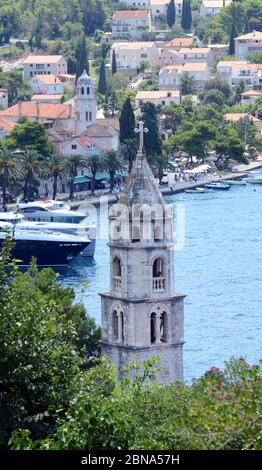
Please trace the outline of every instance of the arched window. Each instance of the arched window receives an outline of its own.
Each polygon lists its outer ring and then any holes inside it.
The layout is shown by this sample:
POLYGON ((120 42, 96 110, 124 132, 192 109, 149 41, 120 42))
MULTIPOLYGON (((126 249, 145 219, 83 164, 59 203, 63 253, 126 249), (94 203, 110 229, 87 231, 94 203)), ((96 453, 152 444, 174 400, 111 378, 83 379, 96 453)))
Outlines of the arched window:
POLYGON ((121 289, 122 285, 122 267, 120 259, 116 256, 113 261, 113 281, 114 289, 118 290, 121 289))
POLYGON ((162 312, 160 316, 160 341, 165 343, 168 342, 169 325, 168 324, 168 316, 166 312, 162 312))
POLYGON ((118 313, 115 311, 114 310, 112 317, 112 334, 113 338, 112 338, 115 343, 118 339, 118 333, 119 335, 118 328, 118 313))
POLYGON ((132 223, 132 242, 136 242, 140 241, 140 228, 139 226, 134 224, 134 226, 132 223))
POLYGON ((152 344, 156 342, 156 314, 154 313, 152 313, 150 317, 150 339, 152 344))
POLYGON ((89 119, 88 112, 86 112, 86 121, 90 120, 89 119))
POLYGON ((165 261, 160 257, 159 257, 154 260, 152 268, 153 286, 153 290, 164 290, 165 288, 165 261))
POLYGON ((81 87, 81 95, 84 95, 84 87, 81 87))
POLYGON ((90 93, 90 89, 91 88, 87 87, 87 95, 91 94, 90 93))
POLYGON ((123 311, 121 307, 121 305, 117 305, 112 314, 112 340, 115 342, 120 343, 124 343, 124 316, 123 311))

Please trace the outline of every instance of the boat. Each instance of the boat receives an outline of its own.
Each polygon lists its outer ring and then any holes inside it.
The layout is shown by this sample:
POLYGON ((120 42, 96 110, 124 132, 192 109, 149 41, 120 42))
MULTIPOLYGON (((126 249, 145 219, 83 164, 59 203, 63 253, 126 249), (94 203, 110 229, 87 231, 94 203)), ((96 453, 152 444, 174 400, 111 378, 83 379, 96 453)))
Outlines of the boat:
POLYGON ((47 232, 36 230, 21 230, 16 226, 11 223, 5 222, 0 222, 0 248, 1 248, 6 237, 10 235, 13 237, 16 243, 12 251, 12 258, 18 260, 17 264, 22 267, 30 264, 32 257, 36 258, 38 267, 62 267, 66 266, 90 244, 90 240, 86 236, 82 237, 75 235, 71 235, 63 233, 47 231, 47 232))
POLYGON ((230 185, 230 184, 219 182, 215 182, 213 183, 209 183, 205 185, 205 188, 215 190, 229 190, 231 186, 230 185))
POLYGON ((248 183, 253 184, 262 184, 262 177, 254 177, 252 178, 248 178, 247 181, 248 183))
MULTIPOLYGON (((45 201, 39 201, 18 203, 18 214, 23 215, 25 220, 32 222, 41 222, 51 224, 50 229, 65 233, 77 233, 85 231, 91 242, 87 249, 83 251, 82 255, 87 256, 94 256, 96 240, 96 227, 95 220, 92 224, 88 219, 88 213, 77 211, 71 211, 69 206, 62 201, 47 200, 45 201)), ((44 226, 40 227, 39 223, 35 228, 39 227, 40 228, 48 229, 50 227, 44 226)))
POLYGON ((226 180, 226 183, 230 185, 234 185, 243 186, 247 184, 246 181, 247 180, 226 180))
POLYGON ((206 193, 207 191, 207 189, 206 188, 198 187, 197 188, 191 189, 189 189, 185 190, 185 193, 199 194, 206 193))

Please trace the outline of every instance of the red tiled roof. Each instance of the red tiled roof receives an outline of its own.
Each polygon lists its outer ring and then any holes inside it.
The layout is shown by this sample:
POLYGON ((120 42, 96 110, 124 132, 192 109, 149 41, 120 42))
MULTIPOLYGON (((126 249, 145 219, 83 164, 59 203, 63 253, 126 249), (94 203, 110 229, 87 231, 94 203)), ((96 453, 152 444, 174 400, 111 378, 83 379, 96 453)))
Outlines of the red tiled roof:
MULTIPOLYGON (((65 104, 55 104, 39 103, 39 118, 54 119, 68 119, 70 113, 69 106, 65 104)), ((4 118, 13 117, 24 116, 33 118, 37 118, 37 103, 31 102, 22 102, 21 107, 20 114, 19 111, 19 104, 12 106, 7 109, 0 111, 0 119, 2 115, 4 118)))
POLYGON ((175 38, 167 43, 166 42, 165 47, 189 47, 193 45, 193 40, 192 36, 191 38, 186 37, 182 37, 180 38, 175 38))
POLYGON ((48 75, 37 75, 33 78, 36 78, 45 84, 50 85, 61 84, 62 82, 59 78, 52 74, 48 75))
POLYGON ((61 55, 30 55, 24 60, 24 64, 43 64, 50 63, 54 64, 59 62, 64 57, 61 55))
POLYGON ((119 20, 124 19, 147 19, 149 15, 149 10, 126 10, 122 11, 118 10, 119 11, 115 11, 113 15, 113 19, 119 20))
POLYGON ((0 128, 2 128, 7 132, 11 132, 13 128, 17 125, 17 123, 11 122, 4 119, 0 118, 0 128))

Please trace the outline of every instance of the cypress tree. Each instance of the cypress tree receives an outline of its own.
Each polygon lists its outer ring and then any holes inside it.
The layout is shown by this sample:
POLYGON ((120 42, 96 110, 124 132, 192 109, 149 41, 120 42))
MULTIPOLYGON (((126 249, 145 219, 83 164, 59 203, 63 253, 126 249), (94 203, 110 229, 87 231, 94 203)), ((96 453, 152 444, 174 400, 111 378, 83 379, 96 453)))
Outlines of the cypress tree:
POLYGON ((76 64, 76 80, 80 77, 85 69, 88 74, 89 72, 88 54, 85 35, 83 33, 82 35, 77 43, 75 52, 76 64))
POLYGON ((134 131, 135 127, 135 117, 130 98, 127 98, 123 105, 119 120, 120 126, 120 142, 122 143, 127 140, 132 139, 130 140, 135 139, 136 135, 134 131))
POLYGON ((156 107, 153 103, 147 102, 143 104, 141 111, 142 111, 142 119, 144 122, 144 126, 148 129, 148 133, 145 134, 144 139, 144 143, 145 149, 147 156, 161 155, 162 149, 162 144, 159 129, 156 107))
POLYGON ((174 0, 170 0, 169 5, 168 3, 167 14, 167 23, 169 27, 170 28, 175 25, 176 13, 174 0))
POLYGON ((105 95, 106 93, 107 88, 106 79, 105 68, 105 64, 104 60, 102 60, 100 65, 99 74, 98 91, 100 94, 105 95))
POLYGON ((190 0, 183 0, 182 9, 181 26, 184 31, 190 31, 191 29, 192 20, 191 5, 190 0))
POLYGON ((236 31, 235 27, 234 22, 232 24, 230 37, 229 50, 229 55, 235 55, 235 43, 234 39, 236 36, 236 31))
POLYGON ((116 58, 115 49, 113 49, 112 58, 112 75, 116 73, 117 71, 117 67, 116 58))

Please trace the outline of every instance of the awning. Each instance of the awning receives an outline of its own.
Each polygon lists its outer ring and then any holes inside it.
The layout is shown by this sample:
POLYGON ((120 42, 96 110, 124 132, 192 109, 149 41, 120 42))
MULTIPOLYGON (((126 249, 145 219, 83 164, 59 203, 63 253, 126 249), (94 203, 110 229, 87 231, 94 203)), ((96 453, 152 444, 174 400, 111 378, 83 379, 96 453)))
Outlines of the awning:
POLYGON ((79 176, 74 178, 74 184, 78 184, 85 183, 89 182, 91 178, 87 176, 83 175, 84 176, 79 176))

